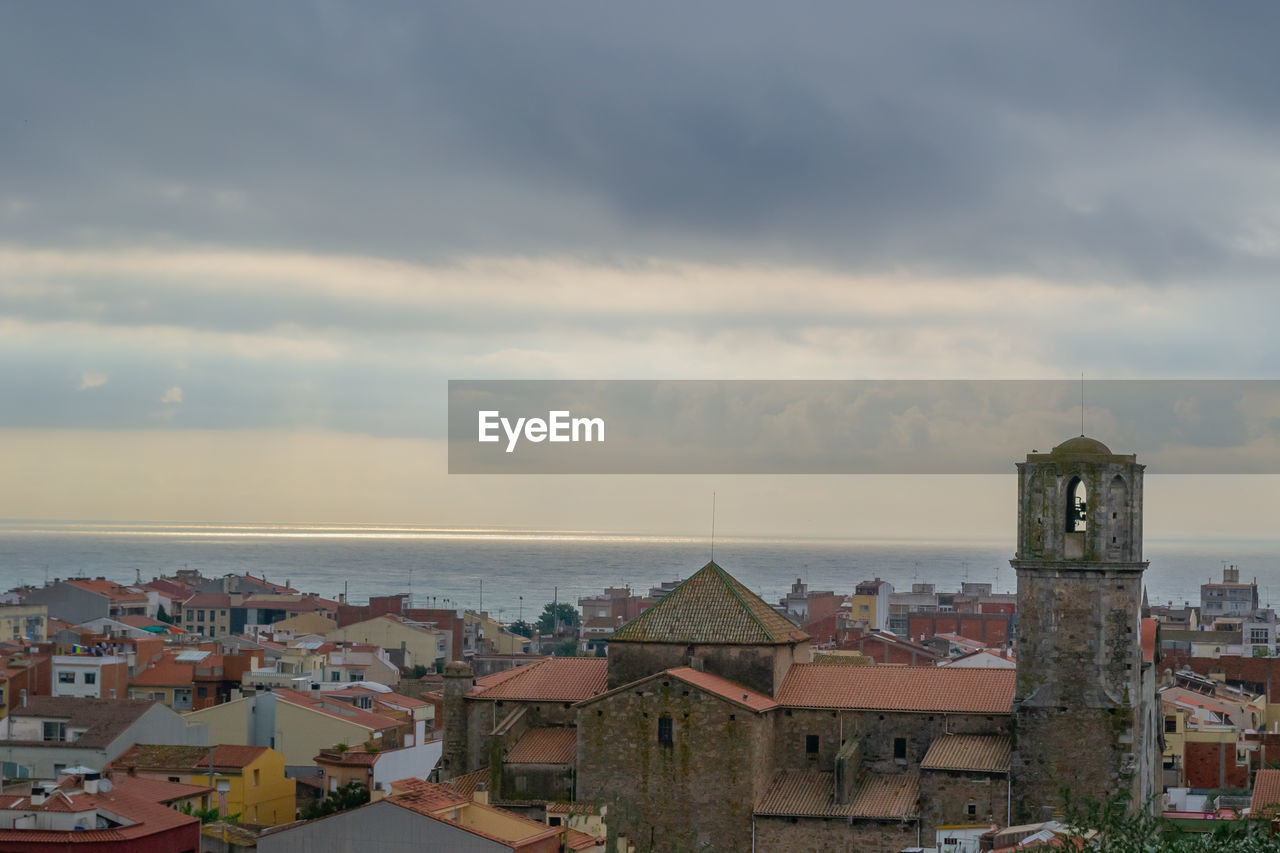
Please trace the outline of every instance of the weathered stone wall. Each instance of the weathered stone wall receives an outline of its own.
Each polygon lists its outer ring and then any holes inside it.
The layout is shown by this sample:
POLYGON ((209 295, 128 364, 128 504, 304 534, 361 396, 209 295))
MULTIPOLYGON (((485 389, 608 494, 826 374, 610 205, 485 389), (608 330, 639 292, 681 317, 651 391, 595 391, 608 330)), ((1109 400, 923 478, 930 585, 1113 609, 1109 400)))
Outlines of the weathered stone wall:
POLYGON ((464 699, 465 706, 468 747, 468 769, 459 774, 490 766, 493 750, 492 733, 512 712, 524 709, 519 731, 503 745, 508 751, 517 740, 526 728, 563 725, 576 725, 578 715, 571 703, 551 702, 527 702, 511 700, 496 701, 479 698, 464 699))
MULTIPOLYGON (((836 850, 851 853, 899 853, 902 849, 917 846, 918 828, 916 822, 855 820, 851 823, 844 818, 813 818, 757 817, 755 821, 755 850, 759 853, 831 853, 836 850)), ((932 846, 930 838, 925 841, 932 846)))
POLYGON ((1024 560, 1142 562, 1143 466, 1126 456, 1076 457, 1063 456, 1052 460, 1041 454, 1017 465, 1019 481, 1018 538, 1017 549, 1019 558, 1024 560), (1077 479, 1086 485, 1086 529, 1080 535, 1067 530, 1067 513, 1074 496, 1068 491, 1077 479))
POLYGON ((926 839, 934 839, 938 826, 950 826, 983 823, 994 823, 1004 826, 1009 825, 1008 808, 1011 792, 1007 774, 930 770, 923 770, 920 777, 922 834, 926 839), (972 803, 975 808, 974 815, 969 815, 968 806, 972 803))
POLYGON ((473 671, 463 662, 452 662, 446 665, 444 675, 444 740, 441 767, 441 779, 449 779, 464 774, 471 769, 469 726, 466 704, 463 696, 473 683, 473 671))
POLYGON ((1052 708, 1022 708, 1015 716, 1015 746, 1012 758, 1014 823, 1040 821, 1043 807, 1056 808, 1061 802, 1061 789, 1068 788, 1074 801, 1086 798, 1101 802, 1119 791, 1131 790, 1135 768, 1132 745, 1123 742, 1132 728, 1133 708, 1100 709, 1074 708, 1067 712, 1052 708))
POLYGON ((1154 789, 1155 769, 1152 682, 1144 683, 1139 622, 1143 575, 1142 544, 1143 468, 1133 457, 1094 452, 1081 442, 1086 451, 1033 454, 1019 465, 1018 554, 1012 563, 1018 574, 1017 681, 1015 693, 1014 820, 1038 820, 1044 809, 1059 806, 1061 788, 1070 788, 1073 797, 1102 799, 1124 790, 1141 803, 1154 789), (1075 530, 1072 491, 1077 480, 1086 486, 1084 530, 1075 530))
POLYGON ((607 687, 611 689, 636 681, 664 670, 688 664, 688 645, 677 644, 619 642, 615 641, 608 644, 608 672, 607 687))
POLYGON ((610 689, 633 682, 665 670, 686 665, 698 670, 716 674, 767 695, 774 695, 792 661, 808 662, 808 643, 781 646, 711 644, 693 645, 658 643, 614 642, 609 645, 608 685, 610 689))
POLYGON ((783 709, 773 712, 775 731, 774 768, 796 770, 810 769, 831 772, 840 745, 851 738, 859 738, 863 769, 876 773, 910 772, 918 768, 933 740, 948 734, 1009 734, 1012 718, 1008 715, 933 714, 923 713, 794 709, 783 709), (819 751, 816 758, 810 758, 806 750, 806 735, 819 736, 819 751), (894 741, 899 738, 905 739, 906 755, 901 761, 895 758, 894 741))
POLYGON ((773 727, 768 715, 760 715, 675 680, 654 680, 633 691, 621 691, 585 706, 580 710, 578 752, 578 799, 608 806, 610 833, 624 833, 642 853, 650 851, 750 850, 752 807, 770 780, 773 727), (669 747, 658 742, 659 719, 665 715, 671 718, 673 742, 669 747))
POLYGON ((573 799, 574 783, 572 768, 567 765, 539 764, 507 764, 502 766, 500 785, 501 796, 491 798, 518 802, 537 801, 568 801, 573 799))

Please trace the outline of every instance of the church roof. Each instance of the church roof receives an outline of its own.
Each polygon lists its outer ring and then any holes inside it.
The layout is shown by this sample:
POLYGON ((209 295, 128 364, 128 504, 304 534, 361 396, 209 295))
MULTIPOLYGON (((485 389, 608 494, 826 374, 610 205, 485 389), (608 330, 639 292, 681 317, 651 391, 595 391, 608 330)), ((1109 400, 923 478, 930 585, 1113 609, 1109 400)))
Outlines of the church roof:
POLYGON ((699 644, 779 645, 806 641, 810 637, 802 629, 780 614, 715 563, 710 562, 670 592, 660 601, 611 635, 610 642, 633 642, 699 644))
POLYGON ((919 777, 914 774, 868 775, 863 778, 846 804, 835 802, 835 774, 810 770, 790 771, 776 772, 753 812, 763 816, 836 817, 897 820, 915 818, 919 812, 919 777))
POLYGON ((950 734, 934 739, 921 763, 921 768, 954 771, 975 771, 1001 773, 1010 772, 1011 746, 1009 735, 972 735, 950 734))
POLYGON ((777 703, 785 707, 948 713, 1011 714, 1016 676, 1014 669, 998 669, 922 666, 866 666, 860 667, 810 663, 791 665, 776 696, 777 703))
POLYGON ((1050 452, 1054 455, 1113 455, 1111 450, 1103 443, 1095 439, 1082 435, 1067 440, 1058 445, 1050 452))

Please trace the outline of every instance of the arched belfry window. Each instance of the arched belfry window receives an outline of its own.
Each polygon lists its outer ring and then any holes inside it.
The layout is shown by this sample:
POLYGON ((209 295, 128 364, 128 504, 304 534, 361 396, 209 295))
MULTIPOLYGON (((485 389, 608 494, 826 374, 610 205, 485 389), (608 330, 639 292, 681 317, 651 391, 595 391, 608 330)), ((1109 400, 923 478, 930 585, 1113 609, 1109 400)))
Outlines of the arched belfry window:
POLYGON ((1087 527, 1087 491, 1084 483, 1080 478, 1074 477, 1067 487, 1066 516, 1065 532, 1084 532, 1087 527))

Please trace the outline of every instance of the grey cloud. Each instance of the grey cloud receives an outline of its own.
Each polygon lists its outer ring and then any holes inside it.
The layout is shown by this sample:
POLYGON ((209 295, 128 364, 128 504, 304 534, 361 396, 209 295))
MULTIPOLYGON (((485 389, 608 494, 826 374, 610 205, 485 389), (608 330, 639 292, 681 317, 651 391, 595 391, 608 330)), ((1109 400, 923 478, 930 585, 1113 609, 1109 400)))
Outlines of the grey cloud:
POLYGON ((1273 271, 1274 259, 1250 257, 1231 246, 1230 236, 1262 218, 1276 189, 1265 165, 1277 118, 1276 8, 1261 3, 1224 10, 1191 4, 854 4, 758 5, 438 4, 186 5, 12 4, 0 11, 0 156, 10 169, 0 193, 28 201, 27 211, 5 223, 9 238, 31 243, 204 242, 331 249, 437 260, 462 254, 565 253, 820 263, 850 269, 901 269, 1171 281, 1207 275, 1254 280, 1273 271), (1201 133, 1218 146, 1173 155, 1149 176, 1149 155, 1201 133))

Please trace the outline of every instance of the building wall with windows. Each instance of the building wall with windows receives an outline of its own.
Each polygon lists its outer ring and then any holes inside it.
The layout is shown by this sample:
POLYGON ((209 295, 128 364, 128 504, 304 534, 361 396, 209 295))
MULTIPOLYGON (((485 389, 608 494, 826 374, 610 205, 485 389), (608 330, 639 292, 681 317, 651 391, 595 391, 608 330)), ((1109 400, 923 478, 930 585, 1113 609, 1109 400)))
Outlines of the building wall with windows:
POLYGON ((111 700, 127 697, 128 659, 117 656, 55 655, 52 659, 52 695, 59 696, 96 698, 111 700))
POLYGON ((773 749, 774 727, 767 715, 758 713, 675 679, 650 681, 634 690, 621 690, 584 705, 579 722, 578 799, 608 807, 610 829, 622 831, 643 850, 751 849, 752 807, 769 783, 773 749))
POLYGON ((43 604, 0 605, 0 641, 14 641, 28 643, 43 643, 47 638, 48 606, 43 604))

